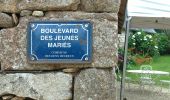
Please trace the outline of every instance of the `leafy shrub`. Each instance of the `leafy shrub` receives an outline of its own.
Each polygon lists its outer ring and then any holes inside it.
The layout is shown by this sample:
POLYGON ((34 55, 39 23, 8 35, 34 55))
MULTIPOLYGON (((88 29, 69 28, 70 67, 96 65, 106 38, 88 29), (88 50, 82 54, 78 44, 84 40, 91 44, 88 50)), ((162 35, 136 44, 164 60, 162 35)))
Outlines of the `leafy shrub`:
POLYGON ((161 55, 166 54, 167 54, 167 53, 169 50, 169 46, 170 42, 166 34, 162 33, 160 34, 156 34, 157 39, 158 43, 158 47, 160 48, 158 48, 161 55))
POLYGON ((148 34, 142 31, 138 31, 140 32, 137 32, 133 34, 132 33, 129 37, 129 43, 128 43, 130 51, 132 54, 132 55, 134 54, 138 54, 144 56, 149 56, 153 57, 154 56, 159 55, 158 43, 156 37, 154 35, 148 34))
POLYGON ((163 33, 164 37, 165 35, 167 39, 168 37, 168 43, 165 45, 168 47, 164 48, 167 50, 164 52, 160 51, 161 54, 170 54, 170 30, 168 29, 155 29, 157 32, 162 33, 163 33))

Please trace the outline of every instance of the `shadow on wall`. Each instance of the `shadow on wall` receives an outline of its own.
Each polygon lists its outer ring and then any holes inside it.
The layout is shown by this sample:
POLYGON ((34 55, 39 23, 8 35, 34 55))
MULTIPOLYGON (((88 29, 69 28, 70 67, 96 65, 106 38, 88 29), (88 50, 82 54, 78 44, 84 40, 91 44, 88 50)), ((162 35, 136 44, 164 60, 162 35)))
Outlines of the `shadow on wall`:
POLYGON ((6 93, 0 95, 0 100, 37 100, 32 98, 26 97, 21 97, 14 94, 6 93))

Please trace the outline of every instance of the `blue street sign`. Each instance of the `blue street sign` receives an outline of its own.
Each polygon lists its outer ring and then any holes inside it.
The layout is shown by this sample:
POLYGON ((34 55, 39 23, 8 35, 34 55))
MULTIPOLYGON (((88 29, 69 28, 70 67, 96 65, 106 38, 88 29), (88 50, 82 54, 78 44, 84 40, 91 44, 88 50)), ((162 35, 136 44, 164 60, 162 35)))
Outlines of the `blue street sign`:
POLYGON ((30 22, 28 26, 28 35, 27 33, 28 40, 27 45, 28 43, 28 59, 30 63, 87 63, 91 62, 92 58, 92 24, 88 21, 68 21, 66 22, 30 22))

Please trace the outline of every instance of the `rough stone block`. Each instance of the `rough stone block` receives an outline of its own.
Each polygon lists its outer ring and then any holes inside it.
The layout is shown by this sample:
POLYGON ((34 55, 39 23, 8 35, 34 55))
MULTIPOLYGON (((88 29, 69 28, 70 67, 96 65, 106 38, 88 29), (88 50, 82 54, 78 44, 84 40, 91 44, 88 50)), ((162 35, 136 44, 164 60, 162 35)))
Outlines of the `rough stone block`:
POLYGON ((44 16, 44 12, 42 11, 33 11, 32 15, 38 17, 40 17, 44 16))
POLYGON ((13 13, 19 12, 19 8, 18 10, 17 5, 21 0, 0 0, 0 12, 4 12, 13 13))
POLYGON ((117 14, 111 13, 93 13, 73 12, 47 12, 44 17, 39 18, 30 16, 25 17, 21 17, 18 26, 14 28, 0 30, 0 57, 1 65, 4 70, 50 70, 62 68, 66 68, 71 67, 69 68, 74 68, 79 67, 77 68, 90 67, 95 67, 106 68, 115 66, 117 62, 117 38, 117 14), (47 21, 60 21, 81 20, 88 20, 92 22, 93 24, 93 34, 92 32, 93 40, 93 44, 92 42, 93 48, 93 52, 92 63, 88 64, 31 64, 27 62, 27 52, 26 47, 27 49, 27 42, 26 44, 27 38, 26 39, 27 31, 27 25, 29 21, 43 21, 49 20, 47 21))
POLYGON ((52 73, 34 74, 25 73, 9 74, 4 75, 0 74, 0 81, 1 79, 0 88, 0 95, 4 93, 9 93, 14 94, 18 96, 25 97, 30 97, 39 100, 68 100, 72 99, 72 95, 71 91, 72 85, 72 75, 63 73, 61 72, 54 72, 52 73))
POLYGON ((21 18, 22 17, 24 16, 28 16, 32 15, 32 11, 28 10, 22 10, 20 13, 21 18))
POLYGON ((113 12, 117 13, 119 8, 119 2, 121 1, 117 0, 81 0, 81 5, 80 6, 81 10, 89 12, 113 12))
POLYGON ((114 74, 111 69, 97 69, 93 68, 91 69, 87 69, 83 70, 75 77, 74 92, 74 100, 116 100, 113 98, 116 98, 116 92, 114 76, 113 74, 114 74))
POLYGON ((65 10, 77 10, 77 8, 80 2, 80 0, 20 0, 22 1, 18 4, 18 8, 21 10, 26 10, 24 9, 29 10, 41 10, 45 11, 52 10, 59 10, 57 11, 62 10, 62 11, 65 10))
POLYGON ((0 12, 0 27, 2 28, 6 28, 14 26, 14 23, 12 17, 7 14, 3 13, 0 12))
POLYGON ((79 3, 80 5, 80 0, 0 0, 0 12, 16 13, 18 13, 22 10, 41 10, 45 11, 54 10, 60 11, 63 10, 61 11, 66 10, 77 10, 79 3))

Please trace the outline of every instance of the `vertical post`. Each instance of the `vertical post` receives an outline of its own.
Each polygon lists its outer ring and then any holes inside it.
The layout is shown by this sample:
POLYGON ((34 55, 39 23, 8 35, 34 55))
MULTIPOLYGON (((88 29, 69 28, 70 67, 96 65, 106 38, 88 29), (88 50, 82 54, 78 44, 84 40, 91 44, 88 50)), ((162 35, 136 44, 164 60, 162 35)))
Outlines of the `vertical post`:
POLYGON ((120 90, 121 88, 120 93, 120 100, 123 100, 124 98, 125 91, 124 93, 125 88, 124 90, 125 82, 126 71, 127 63, 127 58, 128 48, 128 44, 129 30, 129 24, 131 17, 126 17, 126 22, 125 23, 126 27, 125 36, 124 52, 124 58, 123 62, 124 60, 123 65, 123 71, 121 79, 121 85, 120 90))

